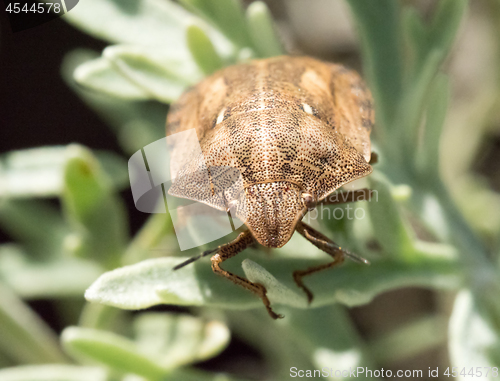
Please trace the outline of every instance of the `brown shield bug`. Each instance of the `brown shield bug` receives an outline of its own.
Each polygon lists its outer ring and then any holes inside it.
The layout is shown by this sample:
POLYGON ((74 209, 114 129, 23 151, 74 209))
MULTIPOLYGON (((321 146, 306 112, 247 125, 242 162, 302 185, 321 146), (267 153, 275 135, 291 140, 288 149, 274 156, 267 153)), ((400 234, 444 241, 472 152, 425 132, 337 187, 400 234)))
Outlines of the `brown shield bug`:
MULTIPOLYGON (((223 211, 231 209, 248 227, 236 239, 178 265, 177 269, 205 255, 214 254, 211 258, 212 268, 214 272, 255 293, 262 299, 271 318, 282 317, 272 310, 264 286, 221 269, 221 263, 256 243, 273 248, 279 248, 286 244, 295 230, 334 259, 331 263, 294 272, 293 276, 296 283, 307 295, 310 303, 314 294, 303 284, 302 277, 341 264, 346 256, 367 263, 367 261, 343 250, 331 240, 301 221, 307 211, 320 205, 369 199, 370 191, 366 189, 350 192, 334 201, 328 201, 327 196, 346 183, 370 174, 372 169, 369 163, 371 158, 370 133, 375 119, 371 94, 358 74, 340 65, 323 62, 312 58, 281 56, 228 67, 214 74, 184 93, 171 108, 167 120, 167 135, 191 129, 196 131, 207 168, 235 168, 241 173, 242 181, 215 201, 215 173, 210 173, 210 192, 199 191, 196 174, 201 162, 195 157, 183 167, 174 169, 179 174, 169 191, 171 195, 198 201, 223 211)), ((191 146, 174 147, 173 155, 189 157, 191 146)))

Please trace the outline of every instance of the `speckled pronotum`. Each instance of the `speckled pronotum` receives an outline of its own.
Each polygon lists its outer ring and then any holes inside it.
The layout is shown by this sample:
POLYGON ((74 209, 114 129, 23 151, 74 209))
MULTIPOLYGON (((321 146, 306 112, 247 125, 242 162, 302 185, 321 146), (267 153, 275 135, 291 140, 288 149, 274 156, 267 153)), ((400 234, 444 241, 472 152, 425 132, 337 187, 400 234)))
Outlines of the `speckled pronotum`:
MULTIPOLYGON (((341 65, 323 62, 312 58, 281 56, 228 67, 214 74, 184 93, 172 107, 167 119, 167 135, 195 128, 201 148, 202 157, 193 157, 181 168, 175 168, 177 176, 169 190, 170 195, 199 201, 222 211, 230 211, 244 222, 247 228, 234 240, 182 263, 176 270, 204 255, 215 254, 210 258, 214 272, 255 293, 262 299, 270 315, 274 318, 282 317, 272 310, 264 286, 221 269, 221 263, 256 243, 273 248, 279 248, 286 244, 295 230, 334 259, 331 263, 294 272, 293 277, 298 286, 303 288, 310 303, 314 296, 301 280, 306 275, 341 264, 346 255, 366 263, 366 261, 340 248, 331 240, 301 221, 306 213, 318 205, 353 201, 370 197, 370 190, 351 191, 332 201, 326 197, 346 183, 370 174, 372 169, 369 163, 371 158, 370 133, 375 119, 371 94, 358 74, 341 65), (219 179, 232 167, 241 174, 240 179, 219 193, 220 184, 215 183, 215 176, 219 179), (205 192, 199 185, 199 172, 208 169, 210 180, 205 192), (213 197, 217 191, 222 197, 213 197)), ((179 145, 173 148, 173 156, 188 157, 193 147, 179 145)))

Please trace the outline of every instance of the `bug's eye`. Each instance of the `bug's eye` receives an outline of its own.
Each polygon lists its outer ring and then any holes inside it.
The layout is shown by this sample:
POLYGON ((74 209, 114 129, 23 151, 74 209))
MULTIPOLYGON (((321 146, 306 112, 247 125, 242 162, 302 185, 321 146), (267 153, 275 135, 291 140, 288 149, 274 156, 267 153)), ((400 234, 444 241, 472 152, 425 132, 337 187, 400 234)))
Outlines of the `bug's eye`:
POLYGON ((301 198, 303 204, 310 210, 314 209, 316 206, 316 202, 313 196, 314 195, 312 195, 308 193, 302 193, 301 198))

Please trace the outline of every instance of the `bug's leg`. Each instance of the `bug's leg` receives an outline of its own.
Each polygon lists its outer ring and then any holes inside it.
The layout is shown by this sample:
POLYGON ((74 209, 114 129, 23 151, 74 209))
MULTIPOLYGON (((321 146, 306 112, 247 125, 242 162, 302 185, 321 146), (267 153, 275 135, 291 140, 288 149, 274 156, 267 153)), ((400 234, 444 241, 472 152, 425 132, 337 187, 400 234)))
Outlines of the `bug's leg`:
POLYGON ((297 285, 304 290, 308 298, 309 305, 313 299, 313 294, 304 284, 302 279, 303 277, 317 272, 326 269, 338 266, 343 263, 346 256, 362 263, 369 264, 368 261, 360 257, 345 250, 343 250, 328 238, 319 232, 300 221, 297 225, 296 230, 309 241, 317 247, 328 254, 333 257, 333 262, 317 266, 311 267, 305 270, 298 270, 293 273, 294 280, 297 285))
POLYGON ((303 236, 317 247, 328 254, 333 257, 333 262, 317 266, 311 267, 305 270, 298 270, 293 273, 293 277, 296 284, 302 289, 303 289, 307 296, 309 305, 313 299, 313 294, 304 284, 302 278, 306 276, 322 270, 337 266, 343 262, 345 258, 344 254, 341 249, 327 245, 329 239, 309 226, 301 222, 297 224, 296 230, 303 236))
POLYGON ((328 196, 317 204, 320 205, 330 205, 362 201, 366 200, 370 202, 373 192, 371 189, 364 188, 364 189, 334 193, 328 196))
POLYGON ((378 154, 374 152, 371 152, 371 158, 369 164, 372 165, 378 163, 378 154))
POLYGON ((221 268, 220 264, 226 260, 234 256, 256 242, 249 231, 244 231, 234 240, 226 244, 222 245, 217 248, 217 253, 211 258, 212 268, 214 272, 251 291, 259 296, 262 300, 270 316, 274 319, 282 318, 284 316, 275 313, 271 308, 269 300, 266 295, 267 291, 263 285, 259 283, 254 283, 244 278, 231 273, 221 268))

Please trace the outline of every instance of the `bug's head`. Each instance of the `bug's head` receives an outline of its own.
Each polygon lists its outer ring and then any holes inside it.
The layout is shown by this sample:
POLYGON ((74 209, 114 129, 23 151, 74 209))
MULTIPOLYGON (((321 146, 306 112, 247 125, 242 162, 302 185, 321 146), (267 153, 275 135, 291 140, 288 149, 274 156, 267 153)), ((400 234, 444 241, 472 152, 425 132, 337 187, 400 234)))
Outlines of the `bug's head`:
POLYGON ((268 247, 279 248, 286 244, 293 234, 298 221, 300 221, 307 210, 304 200, 301 188, 296 184, 286 181, 259 183, 248 186, 245 190, 245 196, 244 217, 245 223, 250 230, 257 241, 261 244, 268 247))

